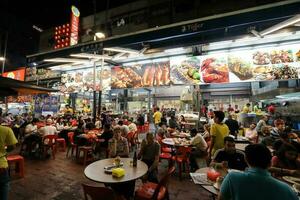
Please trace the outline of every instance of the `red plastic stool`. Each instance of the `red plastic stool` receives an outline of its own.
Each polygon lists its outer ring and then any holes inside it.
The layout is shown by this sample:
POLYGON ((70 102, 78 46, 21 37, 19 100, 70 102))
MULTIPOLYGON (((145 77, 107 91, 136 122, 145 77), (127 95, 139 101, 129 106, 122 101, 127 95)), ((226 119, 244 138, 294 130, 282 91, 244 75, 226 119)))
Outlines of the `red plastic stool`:
POLYGON ((66 142, 64 138, 57 138, 56 141, 58 143, 58 147, 62 147, 61 150, 61 151, 65 152, 66 150, 66 142))
POLYGON ((23 178, 24 176, 24 158, 22 156, 18 155, 8 155, 7 158, 7 160, 10 167, 11 165, 15 164, 16 173, 18 171, 19 176, 23 178))
POLYGON ((79 146, 78 153, 78 158, 80 161, 80 153, 83 152, 83 165, 85 166, 87 162, 92 161, 93 161, 93 157, 90 157, 89 159, 88 154, 91 154, 93 152, 93 148, 89 146, 81 146, 80 148, 79 146))

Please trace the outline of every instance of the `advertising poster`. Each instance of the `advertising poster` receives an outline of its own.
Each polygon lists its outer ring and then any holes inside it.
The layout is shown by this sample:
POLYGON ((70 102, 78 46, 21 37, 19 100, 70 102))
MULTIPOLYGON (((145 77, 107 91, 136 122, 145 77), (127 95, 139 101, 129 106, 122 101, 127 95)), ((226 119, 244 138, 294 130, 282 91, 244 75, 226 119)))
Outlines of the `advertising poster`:
POLYGON ((201 83, 200 59, 200 57, 192 56, 194 57, 180 56, 178 57, 174 57, 170 59, 170 79, 172 84, 176 85, 189 84, 196 85, 201 83))
POLYGON ((115 89, 126 88, 131 88, 152 87, 165 86, 170 85, 170 61, 165 61, 163 62, 157 62, 142 64, 138 64, 131 66, 116 66, 112 68, 112 75, 111 88, 115 89))
POLYGON ((21 81, 24 81, 25 77, 25 68, 21 68, 23 69, 20 69, 8 72, 3 73, 2 76, 5 77, 21 81))
POLYGON ((227 56, 225 55, 213 55, 209 56, 205 56, 201 57, 201 64, 200 68, 201 72, 201 76, 203 83, 228 83, 229 81, 229 69, 227 63, 227 56))
POLYGON ((71 30, 70 41, 70 45, 76 45, 78 43, 78 39, 79 23, 79 19, 80 13, 78 9, 74 6, 72 6, 71 9, 72 12, 71 17, 71 30))
POLYGON ((36 95, 34 101, 34 112, 36 113, 40 113, 40 114, 45 112, 50 113, 50 112, 54 113, 58 112, 59 108, 58 96, 40 95, 36 95))
MULTIPOLYGON (((92 68, 87 70, 82 70, 72 71, 62 74, 61 86, 60 84, 59 89, 59 90, 64 93, 70 93, 89 92, 93 92, 94 88, 94 84, 93 80, 94 80, 93 72, 92 68)), ((111 75, 111 71, 110 67, 103 67, 102 71, 99 69, 97 69, 96 74, 96 91, 98 91, 101 89, 105 91, 106 90, 110 90, 111 75), (101 78, 103 80, 100 80, 100 76, 101 78)))

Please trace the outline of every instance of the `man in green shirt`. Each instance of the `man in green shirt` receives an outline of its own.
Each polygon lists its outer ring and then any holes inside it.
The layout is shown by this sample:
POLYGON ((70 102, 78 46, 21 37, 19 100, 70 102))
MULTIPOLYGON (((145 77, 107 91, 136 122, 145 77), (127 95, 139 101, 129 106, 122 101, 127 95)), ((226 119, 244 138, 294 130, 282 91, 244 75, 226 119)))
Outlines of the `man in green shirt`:
POLYGON ((2 200, 6 200, 8 199, 9 185, 8 163, 6 157, 6 151, 11 151, 16 143, 17 143, 17 139, 15 137, 13 132, 11 128, 3 126, 0 125, 0 199, 2 200))
POLYGON ((231 172, 227 174, 221 186, 219 197, 219 200, 273 200, 298 200, 296 193, 287 184, 272 177, 268 170, 269 165, 270 167, 272 155, 269 149, 265 146, 261 144, 253 144, 247 146, 245 150, 246 160, 250 168, 244 172, 231 172))

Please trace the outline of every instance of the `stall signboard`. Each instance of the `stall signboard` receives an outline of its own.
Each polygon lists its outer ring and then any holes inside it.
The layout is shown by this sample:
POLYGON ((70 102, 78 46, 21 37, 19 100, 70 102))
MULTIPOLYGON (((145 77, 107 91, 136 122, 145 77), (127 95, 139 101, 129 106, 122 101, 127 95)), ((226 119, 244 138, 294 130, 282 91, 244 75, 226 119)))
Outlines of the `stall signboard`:
MULTIPOLYGON (((94 88, 93 80, 94 80, 93 72, 92 68, 87 70, 81 70, 73 71, 62 74, 62 77, 61 84, 58 89, 62 92, 64 93, 68 93, 89 92, 93 92, 94 88)), ((111 74, 111 69, 108 67, 103 67, 103 69, 102 70, 98 69, 96 71, 96 91, 98 91, 101 89, 103 90, 101 91, 110 90, 111 74)))
POLYGON ((228 83, 258 81, 278 80, 299 79, 300 75, 300 44, 298 45, 292 45, 280 46, 269 48, 265 48, 250 50, 239 51, 217 54, 211 54, 203 56, 191 57, 185 56, 170 58, 170 79, 172 84, 192 85, 215 83, 228 83))
POLYGON ((25 81, 30 81, 43 80, 53 78, 60 78, 61 74, 60 72, 48 69, 42 69, 44 68, 38 69, 35 67, 27 67, 26 70, 25 81))
POLYGON ((25 68, 21 68, 21 69, 16 70, 3 73, 2 76, 5 77, 21 81, 24 81, 25 77, 25 68))
POLYGON ((135 64, 131 66, 116 66, 112 68, 112 73, 111 88, 115 89, 130 88, 140 88, 153 87, 166 86, 170 85, 170 61, 163 61, 161 62, 155 62, 143 64, 135 64))
POLYGON ((79 19, 80 13, 78 9, 74 6, 72 6, 71 9, 72 13, 71 14, 71 32, 70 43, 71 47, 72 45, 76 45, 78 42, 79 23, 79 19))
POLYGON ((34 101, 34 112, 37 113, 50 112, 54 113, 58 112, 59 108, 59 104, 58 97, 56 96, 51 96, 46 94, 43 94, 35 96, 34 101))
POLYGON ((31 95, 21 95, 16 97, 14 96, 8 96, 7 99, 7 103, 21 103, 32 102, 33 98, 33 96, 31 95))

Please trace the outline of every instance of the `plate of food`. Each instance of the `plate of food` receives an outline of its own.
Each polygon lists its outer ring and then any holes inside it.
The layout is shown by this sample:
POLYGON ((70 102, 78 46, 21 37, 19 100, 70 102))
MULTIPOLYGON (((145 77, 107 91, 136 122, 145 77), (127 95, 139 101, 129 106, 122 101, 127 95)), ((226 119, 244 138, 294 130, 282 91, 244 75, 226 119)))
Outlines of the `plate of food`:
POLYGON ((207 58, 203 60, 200 68, 202 80, 205 83, 228 83, 229 81, 229 70, 227 64, 226 59, 222 57, 218 58, 212 57, 207 57, 207 58))
POLYGON ((236 56, 229 56, 228 59, 228 65, 230 72, 231 72, 237 76, 240 80, 247 80, 252 78, 253 76, 252 68, 250 60, 249 62, 246 60, 240 57, 236 56))
POLYGON ((121 165, 122 167, 124 163, 122 161, 120 164, 120 166, 119 166, 115 165, 115 163, 111 165, 107 166, 104 167, 105 174, 106 173, 107 173, 111 174, 113 169, 116 168, 120 167, 121 165))
POLYGON ((292 50, 274 50, 272 51, 271 51, 270 55, 271 63, 273 64, 286 63, 293 62, 293 54, 292 50))
POLYGON ((282 177, 283 179, 284 180, 289 183, 294 184, 300 184, 300 178, 296 177, 288 176, 284 176, 282 177))
POLYGON ((270 64, 270 57, 269 53, 260 51, 256 51, 258 52, 253 53, 253 64, 259 65, 263 65, 270 64))
POLYGON ((171 63, 171 69, 170 78, 173 84, 184 84, 188 83, 189 84, 199 84, 201 81, 201 75, 199 71, 200 66, 200 60, 196 57, 192 57, 190 58, 178 59, 174 59, 170 61, 171 63))

